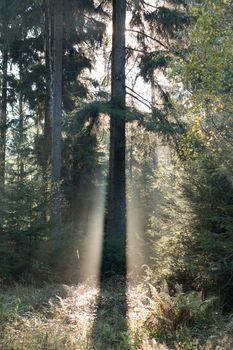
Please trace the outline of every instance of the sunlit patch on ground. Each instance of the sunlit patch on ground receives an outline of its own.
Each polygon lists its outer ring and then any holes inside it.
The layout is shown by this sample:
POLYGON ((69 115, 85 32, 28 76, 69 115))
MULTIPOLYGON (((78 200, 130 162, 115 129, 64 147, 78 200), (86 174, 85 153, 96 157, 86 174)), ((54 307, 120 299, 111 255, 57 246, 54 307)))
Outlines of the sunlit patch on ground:
POLYGON ((83 350, 88 348, 91 335, 93 322, 95 318, 95 307, 98 294, 98 289, 88 284, 82 284, 78 286, 63 286, 59 288, 51 286, 51 290, 49 294, 47 288, 39 290, 33 289, 26 291, 34 301, 33 305, 28 303, 30 299, 25 296, 25 287, 19 287, 11 294, 5 292, 1 293, 1 310, 0 335, 1 339, 0 344, 0 349, 23 349, 27 350, 48 349, 78 349, 83 350))

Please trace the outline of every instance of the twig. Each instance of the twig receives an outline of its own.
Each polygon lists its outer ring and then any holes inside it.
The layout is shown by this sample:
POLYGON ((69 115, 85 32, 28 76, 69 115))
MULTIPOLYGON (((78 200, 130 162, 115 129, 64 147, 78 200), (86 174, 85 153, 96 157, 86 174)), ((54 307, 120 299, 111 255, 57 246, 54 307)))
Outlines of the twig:
POLYGON ((131 29, 126 29, 126 31, 136 33, 142 35, 147 38, 152 40, 156 42, 167 50, 170 49, 164 45, 161 41, 145 33, 141 32, 137 30, 131 29))

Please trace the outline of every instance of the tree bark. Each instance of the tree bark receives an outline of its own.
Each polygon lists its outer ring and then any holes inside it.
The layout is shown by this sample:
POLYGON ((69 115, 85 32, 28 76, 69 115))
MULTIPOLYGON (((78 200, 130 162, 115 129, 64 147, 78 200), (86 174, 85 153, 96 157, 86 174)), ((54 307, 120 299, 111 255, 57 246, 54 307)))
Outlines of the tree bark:
POLYGON ((6 135, 7 125, 6 127, 7 121, 7 75, 8 55, 7 50, 4 46, 3 51, 3 59, 2 63, 3 67, 2 84, 2 91, 1 112, 1 120, 0 124, 1 126, 1 130, 0 135, 1 133, 0 150, 0 180, 2 185, 4 186, 5 180, 5 168, 6 148, 6 135))
POLYGON ((61 171, 61 130, 62 108, 62 68, 63 46, 62 42, 63 40, 63 0, 55 0, 54 3, 54 41, 53 64, 53 72, 52 95, 52 154, 51 159, 52 175, 51 173, 52 181, 52 191, 51 214, 51 218, 54 229, 53 232, 56 236, 56 237, 60 236, 61 207, 60 179, 61 171))
POLYGON ((125 150, 126 146, 125 131, 125 118, 124 114, 125 104, 125 28, 126 4, 126 0, 113 0, 113 14, 112 59, 111 92, 111 100, 112 104, 118 111, 121 110, 121 113, 112 113, 110 117, 110 148, 109 171, 108 206, 107 233, 107 249, 110 255, 109 259, 110 269, 115 273, 121 273, 125 274, 126 270, 126 207, 125 188, 126 184, 125 175, 125 150))
POLYGON ((44 150, 42 166, 42 172, 44 187, 43 189, 45 201, 44 212, 44 220, 46 223, 48 219, 49 207, 48 205, 49 201, 49 192, 48 188, 49 180, 49 166, 51 159, 51 104, 52 80, 52 63, 51 65, 52 57, 52 42, 51 38, 52 38, 51 28, 52 24, 51 5, 49 0, 44 0, 43 4, 44 18, 44 41, 45 63, 45 67, 46 71, 45 75, 46 81, 45 102, 44 107, 44 123, 43 134, 44 150))
POLYGON ((49 2, 50 1, 46 0, 44 2, 44 8, 45 18, 44 16, 45 23, 44 27, 45 33, 44 32, 45 46, 45 57, 46 79, 46 83, 45 104, 44 127, 45 154, 45 158, 44 156, 45 162, 46 167, 47 169, 49 158, 50 160, 51 152, 51 123, 50 119, 51 109, 51 103, 50 105, 51 100, 50 96, 51 88, 51 62, 50 64, 51 58, 51 32, 50 23, 51 25, 50 16, 50 7, 49 2))
MULTIPOLYGON (((24 124, 23 105, 23 95, 21 90, 19 93, 19 182, 21 182, 22 184, 24 177, 24 149, 24 124)), ((22 78, 21 77, 21 70, 20 73, 20 86, 22 85, 21 82, 22 78)))
POLYGON ((6 38, 8 30, 7 20, 7 16, 5 12, 6 8, 6 0, 4 0, 3 13, 3 39, 2 62, 2 96, 1 105, 0 134, 1 138, 0 143, 0 182, 3 187, 4 187, 5 181, 5 169, 6 149, 6 142, 7 120, 7 73, 8 59, 7 38, 6 38))

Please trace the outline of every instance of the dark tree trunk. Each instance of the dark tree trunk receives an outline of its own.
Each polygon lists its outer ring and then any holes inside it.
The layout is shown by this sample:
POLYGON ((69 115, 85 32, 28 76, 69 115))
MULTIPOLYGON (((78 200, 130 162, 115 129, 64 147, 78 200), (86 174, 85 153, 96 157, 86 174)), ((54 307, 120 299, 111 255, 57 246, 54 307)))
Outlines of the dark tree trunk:
POLYGON ((2 56, 2 97, 1 101, 0 130, 0 138, 1 136, 0 145, 0 183, 4 188, 5 180, 5 170, 6 148, 6 142, 7 120, 7 74, 8 58, 7 37, 8 27, 7 20, 7 16, 6 12, 7 8, 6 0, 4 0, 3 5, 3 14, 2 12, 3 19, 3 24, 2 33, 3 37, 2 56))
POLYGON ((5 180, 5 170, 6 144, 7 116, 7 71, 8 59, 8 55, 6 47, 4 47, 3 52, 3 57, 2 64, 3 68, 2 73, 2 91, 1 112, 1 119, 0 123, 1 129, 0 135, 1 133, 0 150, 0 180, 2 185, 4 186, 5 180))
MULTIPOLYGON (((24 149, 23 151, 24 145, 24 124, 23 105, 23 96, 21 91, 20 90, 19 97, 19 182, 23 182, 24 176, 24 149)), ((20 76, 20 80, 21 82, 21 78, 20 76)), ((21 77, 21 72, 20 75, 21 77)))
POLYGON ((62 42, 63 40, 63 0, 56 0, 54 3, 54 35, 53 70, 52 95, 52 155, 51 159, 52 173, 52 193, 51 214, 51 218, 54 228, 54 234, 59 237, 60 233, 61 209, 60 179, 61 171, 61 130, 62 108, 62 68, 63 46, 62 42))
POLYGON ((126 184, 125 175, 125 149, 126 145, 125 134, 125 119, 124 115, 125 103, 125 28, 126 4, 126 0, 113 0, 113 24, 112 51, 111 102, 118 112, 111 114, 110 123, 110 149, 109 172, 108 205, 107 236, 107 250, 109 253, 109 261, 105 262, 111 265, 107 267, 114 273, 126 273, 126 209, 125 188, 126 184))
POLYGON ((51 88, 51 28, 50 23, 51 25, 51 19, 50 6, 48 0, 44 0, 45 18, 45 23, 44 28, 45 32, 44 36, 45 42, 45 54, 46 76, 46 85, 45 106, 44 129, 44 142, 45 140, 44 149, 45 155, 44 159, 45 159, 46 168, 47 168, 51 153, 51 123, 50 119, 51 109, 51 103, 50 105, 51 100, 50 96, 51 88))
POLYGON ((43 4, 44 16, 44 45, 45 57, 46 79, 46 85, 44 115, 44 131, 43 129, 44 137, 44 149, 42 169, 43 174, 41 175, 43 176, 45 205, 44 210, 44 221, 47 222, 48 212, 48 206, 49 200, 48 195, 49 169, 49 165, 51 158, 51 95, 52 88, 51 84, 52 66, 51 62, 52 58, 52 51, 51 46, 52 42, 51 37, 52 39, 51 27, 52 23, 51 6, 49 0, 44 0, 43 4))

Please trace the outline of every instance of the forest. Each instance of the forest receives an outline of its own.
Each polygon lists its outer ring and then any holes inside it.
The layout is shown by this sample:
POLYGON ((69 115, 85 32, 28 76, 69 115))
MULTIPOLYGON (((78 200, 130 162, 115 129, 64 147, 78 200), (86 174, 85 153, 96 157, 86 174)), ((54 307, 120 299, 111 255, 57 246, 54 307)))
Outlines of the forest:
POLYGON ((0 0, 0 350, 210 350, 233 349, 233 92, 233 0, 0 0))

